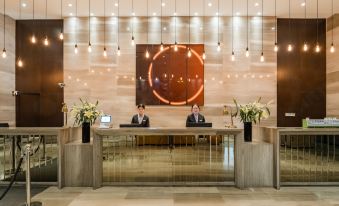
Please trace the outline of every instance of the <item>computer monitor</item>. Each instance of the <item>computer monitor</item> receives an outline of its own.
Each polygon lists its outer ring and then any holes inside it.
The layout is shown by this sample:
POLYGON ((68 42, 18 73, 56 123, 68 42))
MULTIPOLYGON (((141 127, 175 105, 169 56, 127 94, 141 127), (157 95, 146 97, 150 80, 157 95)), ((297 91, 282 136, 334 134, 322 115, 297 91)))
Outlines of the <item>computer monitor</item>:
POLYGON ((111 124, 111 121, 112 119, 110 115, 105 115, 101 116, 100 120, 100 124, 99 128, 110 128, 111 124))

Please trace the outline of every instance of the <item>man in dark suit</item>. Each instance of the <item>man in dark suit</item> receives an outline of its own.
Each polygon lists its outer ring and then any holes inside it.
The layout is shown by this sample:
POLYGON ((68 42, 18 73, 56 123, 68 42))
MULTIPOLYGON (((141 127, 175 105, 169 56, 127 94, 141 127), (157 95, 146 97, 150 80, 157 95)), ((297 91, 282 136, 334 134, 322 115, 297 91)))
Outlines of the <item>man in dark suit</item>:
POLYGON ((149 118, 149 117, 144 114, 145 109, 145 105, 144 104, 141 104, 137 105, 138 110, 138 114, 134 115, 131 122, 133 124, 139 124, 143 127, 150 127, 149 118))
POLYGON ((199 113, 200 112, 200 108, 197 104, 193 104, 191 109, 192 113, 193 114, 188 115, 187 118, 186 122, 186 126, 188 126, 188 123, 198 123, 205 122, 205 120, 204 116, 199 113))

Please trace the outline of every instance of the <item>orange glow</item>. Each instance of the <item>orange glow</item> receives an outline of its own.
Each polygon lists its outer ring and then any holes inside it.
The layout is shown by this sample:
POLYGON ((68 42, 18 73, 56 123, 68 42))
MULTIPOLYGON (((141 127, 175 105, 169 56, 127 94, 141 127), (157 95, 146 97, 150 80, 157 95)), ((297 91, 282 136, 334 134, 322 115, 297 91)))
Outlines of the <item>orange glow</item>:
POLYGON ((201 86, 197 93, 189 99, 188 98, 188 102, 194 101, 193 100, 197 97, 198 97, 203 90, 204 86, 202 84, 201 86))
POLYGON ((152 87, 152 82, 151 75, 153 63, 151 63, 149 69, 148 75, 148 79, 150 87, 152 87))
POLYGON ((181 105, 185 105, 186 103, 186 101, 181 101, 183 102, 170 102, 171 105, 177 105, 175 106, 181 105))
POLYGON ((153 94, 161 101, 167 104, 169 104, 169 101, 160 96, 155 90, 153 90, 153 94))

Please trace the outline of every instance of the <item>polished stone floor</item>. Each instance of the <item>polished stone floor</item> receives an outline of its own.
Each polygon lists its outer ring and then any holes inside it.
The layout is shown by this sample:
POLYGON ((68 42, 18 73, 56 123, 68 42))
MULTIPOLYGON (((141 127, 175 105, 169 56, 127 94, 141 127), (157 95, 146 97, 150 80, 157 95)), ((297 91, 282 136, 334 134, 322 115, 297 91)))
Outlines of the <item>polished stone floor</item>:
POLYGON ((183 205, 187 206, 200 205, 207 206, 211 205, 216 206, 233 206, 286 206, 339 206, 339 187, 285 187, 279 190, 271 188, 261 188, 241 190, 231 187, 105 187, 95 190, 88 188, 66 188, 59 190, 55 187, 50 187, 41 193, 34 196, 33 200, 37 200, 42 201, 44 206, 130 206, 135 205, 139 206, 143 205, 152 206, 179 206, 183 205))

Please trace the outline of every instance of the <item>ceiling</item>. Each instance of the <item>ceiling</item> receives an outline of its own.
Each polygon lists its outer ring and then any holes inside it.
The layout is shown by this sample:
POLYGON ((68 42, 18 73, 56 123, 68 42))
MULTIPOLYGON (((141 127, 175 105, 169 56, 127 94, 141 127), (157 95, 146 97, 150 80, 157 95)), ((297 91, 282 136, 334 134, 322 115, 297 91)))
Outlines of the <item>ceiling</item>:
MULTIPOLYGON (((215 16, 218 11, 218 0, 176 0, 177 2, 177 16, 189 16, 189 1, 191 2, 191 16, 203 16, 205 11, 206 16, 215 16)), ((6 0, 6 14, 15 19, 20 19, 19 9, 21 6, 21 19, 32 19, 33 0, 6 0)), ((317 0, 291 0, 291 18, 303 18, 305 8, 302 4, 306 2, 307 18, 317 18, 317 0)), ((104 2, 106 2, 105 9, 106 16, 116 16, 118 12, 118 0, 91 0, 91 12, 93 16, 104 16, 104 2)), ((132 1, 134 6, 134 11, 136 16, 147 16, 147 0, 125 0, 120 0, 120 16, 132 16, 132 1)), ((61 0, 47 0, 47 18, 60 18, 61 14, 61 0)), ((63 17, 75 16, 76 10, 76 0, 62 0, 63 6, 63 17)), ((331 16, 331 8, 332 0, 319 0, 319 17, 327 17, 331 16)), ((46 0, 35 0, 35 19, 45 19, 46 0)), ((277 16, 281 18, 289 16, 288 8, 289 0, 277 0, 277 16)), ((261 15, 261 4, 262 0, 248 0, 249 4, 249 16, 255 16, 261 15)), ((161 0, 148 0, 149 16, 153 15, 160 16, 161 10, 161 0)), ((246 16, 246 5, 247 0, 234 0, 234 15, 241 16, 246 16)), ((162 0, 163 4, 163 16, 173 16, 175 11, 175 0, 162 0)), ((220 14, 224 16, 232 16, 232 0, 220 0, 220 14)), ((89 0, 77 0, 78 16, 88 16, 89 10, 89 0)), ((274 16, 275 0, 264 0, 264 16, 274 16)), ((334 13, 339 13, 339 0, 334 0, 334 13)), ((1 14, 3 11, 3 0, 0 0, 1 3, 0 8, 1 14)))

